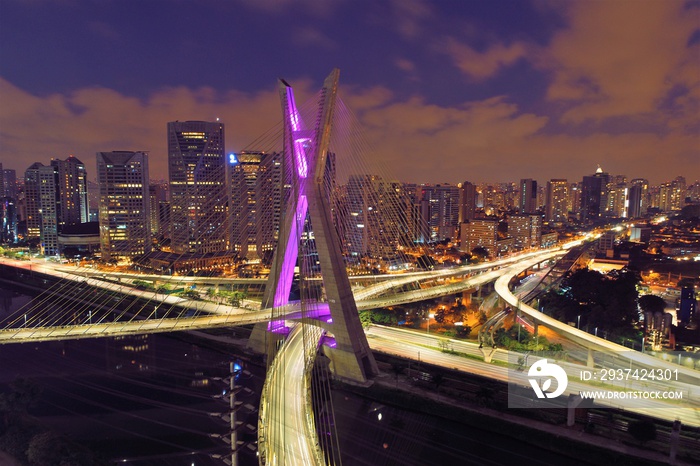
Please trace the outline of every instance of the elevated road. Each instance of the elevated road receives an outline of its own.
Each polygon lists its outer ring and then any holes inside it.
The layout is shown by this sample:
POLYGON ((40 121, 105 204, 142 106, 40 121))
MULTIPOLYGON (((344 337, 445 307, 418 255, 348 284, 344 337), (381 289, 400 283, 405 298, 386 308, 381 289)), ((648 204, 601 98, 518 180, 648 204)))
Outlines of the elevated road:
POLYGON ((261 456, 261 463, 272 466, 283 465, 297 465, 320 466, 325 464, 323 454, 319 445, 314 423, 314 417, 311 399, 311 359, 316 355, 316 348, 322 335, 320 328, 303 324, 299 324, 294 326, 284 344, 276 356, 268 372, 261 396, 258 430, 258 450, 261 456), (304 339, 311 340, 311 351, 305 352, 304 339))
MULTIPOLYGON (((515 310, 518 310, 537 323, 545 326, 564 337, 587 348, 590 355, 594 350, 614 354, 646 367, 676 370, 681 373, 691 377, 698 377, 700 372, 656 358, 647 354, 633 351, 623 346, 593 335, 561 322, 535 309, 519 300, 509 289, 509 284, 512 278, 540 262, 539 258, 524 261, 513 265, 503 271, 503 275, 495 281, 495 292, 515 310)), ((593 363, 592 354, 589 358, 589 365, 593 363)))
MULTIPOLYGON (((81 283, 108 291, 169 305, 194 310, 199 316, 171 319, 134 319, 129 321, 103 322, 57 327, 13 327, 0 330, 0 344, 34 341, 48 341, 163 332, 243 325, 271 321, 271 309, 256 311, 214 302, 188 299, 156 292, 139 290, 120 282, 106 281, 101 273, 87 269, 78 271, 74 268, 51 264, 0 258, 0 262, 6 265, 48 275, 74 283, 81 283)), ((553 252, 539 251, 513 256, 496 261, 454 268, 408 274, 400 274, 376 284, 354 290, 359 311, 421 301, 446 295, 459 293, 496 280, 503 272, 503 266, 527 259, 536 263, 564 253, 559 250, 553 252), (426 288, 403 292, 383 297, 375 297, 394 288, 400 288, 410 283, 419 283, 431 280, 439 283, 426 288)), ((287 320, 297 319, 302 315, 299 305, 290 305, 281 313, 287 320)), ((109 278, 124 280, 144 279, 142 275, 112 273, 109 278)), ((211 285, 217 281, 224 283, 226 279, 206 279, 211 285)), ((176 277, 197 280, 201 277, 176 277)))

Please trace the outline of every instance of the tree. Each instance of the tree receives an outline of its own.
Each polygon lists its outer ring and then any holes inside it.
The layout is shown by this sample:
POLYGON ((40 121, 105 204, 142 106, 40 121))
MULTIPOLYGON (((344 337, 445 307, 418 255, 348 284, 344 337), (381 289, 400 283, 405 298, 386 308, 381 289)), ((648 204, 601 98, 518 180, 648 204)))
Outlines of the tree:
POLYGON ((7 427, 11 415, 21 413, 26 413, 28 409, 34 405, 39 400, 41 393, 41 388, 33 381, 29 379, 19 378, 10 383, 11 392, 0 394, 0 411, 3 415, 5 419, 4 423, 7 427))
POLYGON ((363 329, 367 330, 371 325, 372 324, 371 311, 367 310, 363 310, 359 312, 359 314, 360 320, 363 327, 363 329))
POLYGON ((487 249, 481 246, 477 246, 471 251, 472 257, 472 258, 476 258, 477 261, 482 261, 487 258, 489 254, 487 249))
POLYGON ((44 432, 34 436, 29 443, 27 451, 27 457, 32 464, 51 466, 61 464, 61 460, 67 455, 67 447, 64 440, 58 434, 51 432, 44 432))
POLYGON ((441 323, 441 324, 445 322, 446 312, 447 311, 443 308, 439 308, 434 314, 434 318, 437 323, 441 323))
POLYGON ((645 312, 658 313, 663 313, 665 309, 666 304, 664 299, 658 296, 654 295, 642 295, 638 300, 640 308, 645 312))
POLYGON ((472 330, 471 326, 465 324, 461 326, 456 326, 456 336, 459 338, 467 338, 470 334, 472 330))

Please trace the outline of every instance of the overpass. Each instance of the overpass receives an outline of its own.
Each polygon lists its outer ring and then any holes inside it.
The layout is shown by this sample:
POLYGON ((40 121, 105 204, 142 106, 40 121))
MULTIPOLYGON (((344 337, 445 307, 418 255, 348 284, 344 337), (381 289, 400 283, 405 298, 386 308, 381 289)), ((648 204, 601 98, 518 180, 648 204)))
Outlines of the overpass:
MULTIPOLYGON (((698 377, 700 372, 642 353, 593 335, 557 320, 537 310, 523 302, 510 291, 509 284, 512 279, 539 262, 541 258, 527 260, 509 266, 495 282, 495 292, 517 312, 525 314, 538 325, 543 325, 562 336, 588 349, 588 366, 594 366, 593 351, 599 351, 616 355, 646 367, 650 367, 676 370, 680 373, 693 377, 698 377)), ((556 253, 547 253, 553 257, 556 253)))

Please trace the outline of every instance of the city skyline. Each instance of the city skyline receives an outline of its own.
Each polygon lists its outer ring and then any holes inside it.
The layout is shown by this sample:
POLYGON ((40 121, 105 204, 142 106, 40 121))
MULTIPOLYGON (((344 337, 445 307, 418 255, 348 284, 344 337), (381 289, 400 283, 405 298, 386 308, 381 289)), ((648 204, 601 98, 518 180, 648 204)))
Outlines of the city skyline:
POLYGON ((494 182, 566 178, 573 182, 593 173, 598 163, 609 173, 661 183, 682 175, 690 182, 700 179, 698 99, 700 67, 694 58, 700 45, 697 2, 509 2, 490 5, 485 2, 404 2, 370 3, 330 2, 320 6, 313 2, 197 2, 174 2, 171 9, 153 1, 139 4, 140 15, 132 15, 129 1, 96 5, 85 2, 4 2, 0 33, 2 75, 0 80, 0 157, 4 166, 22 172, 36 160, 63 159, 72 154, 84 161, 93 180, 95 152, 139 149, 151 153, 152 179, 167 179, 167 139, 163 136, 168 120, 219 120, 229 128, 225 152, 239 152, 280 120, 274 79, 281 76, 294 83, 302 102, 318 87, 314 79, 337 65, 342 73, 340 96, 357 117, 376 156, 397 169, 396 178, 407 182, 494 182))

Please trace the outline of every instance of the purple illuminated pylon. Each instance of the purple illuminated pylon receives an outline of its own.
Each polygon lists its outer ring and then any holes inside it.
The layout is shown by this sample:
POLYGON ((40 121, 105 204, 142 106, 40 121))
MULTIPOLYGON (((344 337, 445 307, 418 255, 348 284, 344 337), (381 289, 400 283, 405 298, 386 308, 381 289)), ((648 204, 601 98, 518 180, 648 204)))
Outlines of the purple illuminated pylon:
POLYGON ((293 222, 289 232, 289 236, 285 250, 278 283, 275 292, 273 304, 276 308, 288 304, 289 296, 293 280, 294 272, 298 257, 298 246, 303 230, 308 210, 308 201, 304 191, 304 181, 308 174, 308 161, 306 152, 310 139, 304 135, 301 119, 295 104, 293 91, 291 87, 286 87, 286 117, 292 130, 294 159, 296 163, 299 190, 293 222))
MULTIPOLYGON (((311 318, 333 335, 335 342, 324 346, 324 351, 329 358, 336 376, 362 383, 379 371, 364 334, 345 266, 340 239, 337 234, 329 198, 325 190, 326 171, 338 84, 339 70, 335 69, 326 79, 320 94, 314 128, 310 131, 305 127, 296 106, 292 89, 284 80, 280 80, 280 95, 282 102, 284 126, 284 159, 294 190, 280 226, 280 239, 272 262, 268 281, 263 298, 263 307, 273 307, 272 320, 263 335, 279 335, 285 331, 285 319, 292 320, 311 318), (324 297, 322 302, 302 301, 300 311, 288 314, 295 306, 288 302, 304 232, 308 228, 313 232, 314 244, 317 251, 317 263, 321 275, 324 297)), ((257 326, 251 341, 264 341, 270 356, 277 351, 277 336, 262 339, 257 326)))

